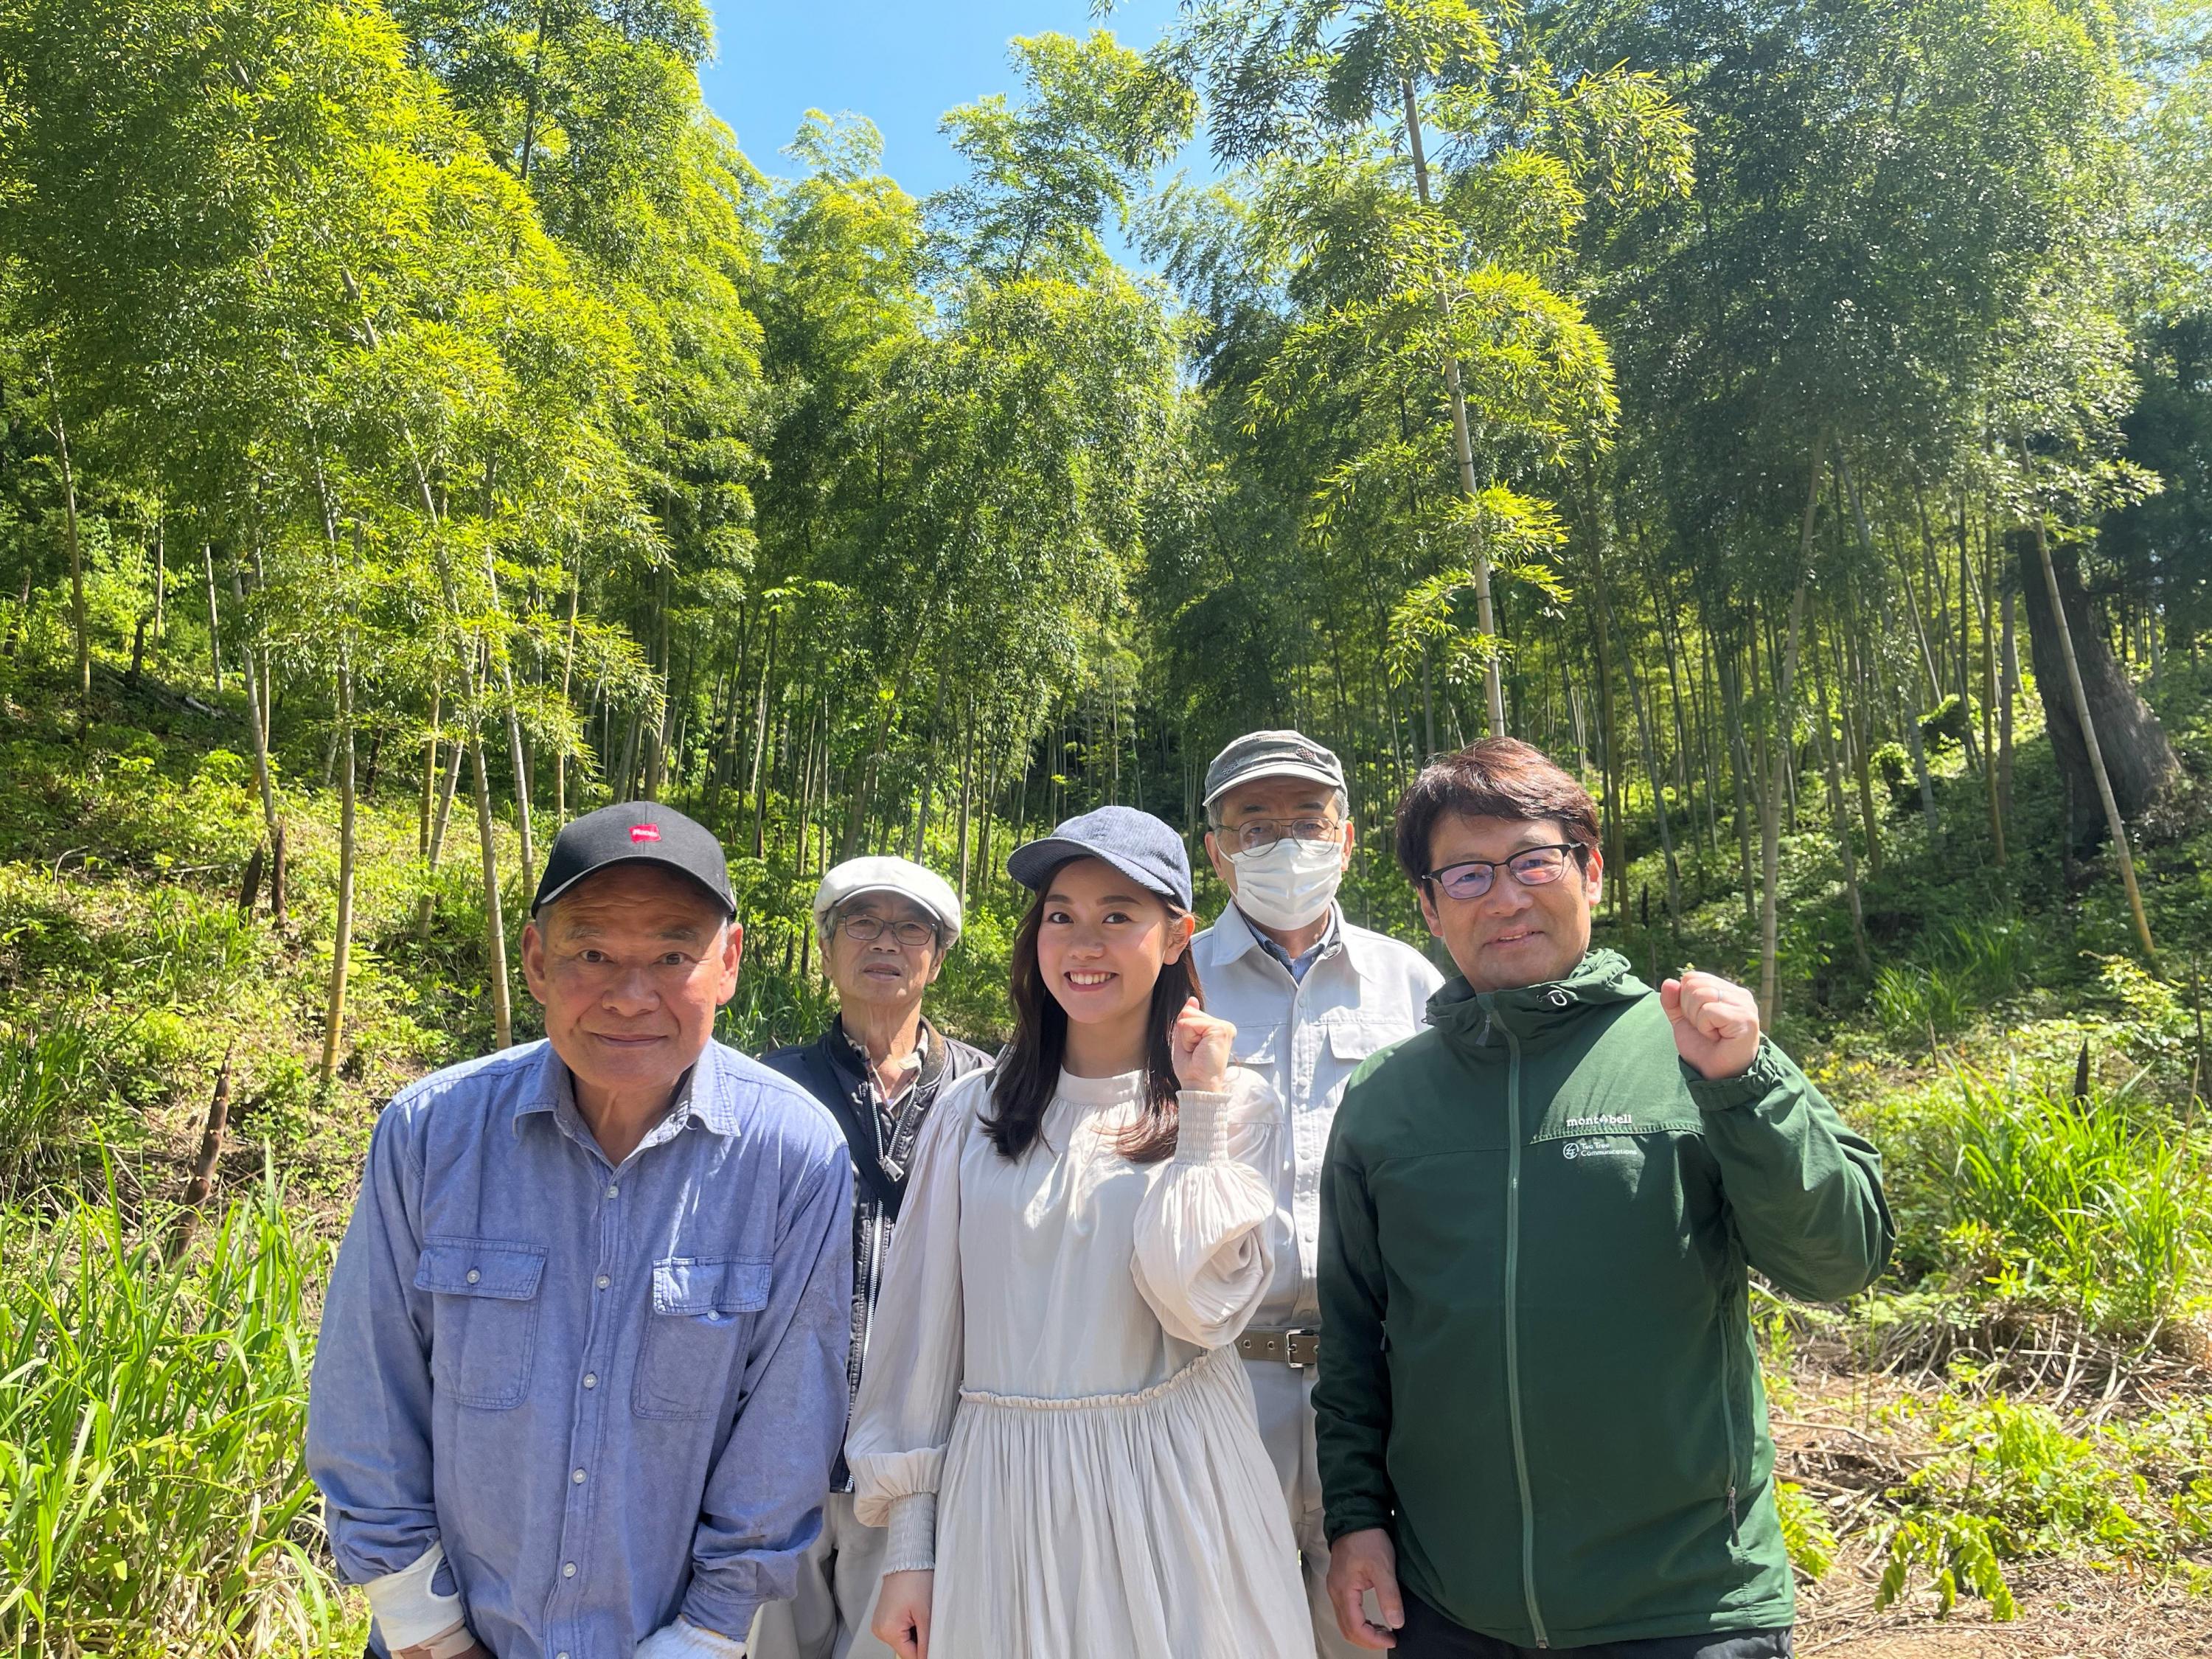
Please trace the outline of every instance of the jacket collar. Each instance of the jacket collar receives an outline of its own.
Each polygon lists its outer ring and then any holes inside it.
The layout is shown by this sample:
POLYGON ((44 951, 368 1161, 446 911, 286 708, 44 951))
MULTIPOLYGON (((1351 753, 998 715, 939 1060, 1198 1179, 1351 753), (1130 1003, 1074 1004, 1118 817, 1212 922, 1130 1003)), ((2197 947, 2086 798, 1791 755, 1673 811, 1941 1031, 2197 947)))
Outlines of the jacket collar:
POLYGON ((1616 1006, 1651 994, 1650 988, 1633 975, 1625 957, 1610 949, 1589 950, 1570 974, 1559 981, 1488 992, 1475 992, 1463 975, 1455 975, 1428 1000, 1428 1021, 1454 1046, 1486 1047, 1501 1040, 1498 1032, 1509 1031, 1524 1045, 1543 1042, 1578 1023, 1587 1010, 1616 1006))

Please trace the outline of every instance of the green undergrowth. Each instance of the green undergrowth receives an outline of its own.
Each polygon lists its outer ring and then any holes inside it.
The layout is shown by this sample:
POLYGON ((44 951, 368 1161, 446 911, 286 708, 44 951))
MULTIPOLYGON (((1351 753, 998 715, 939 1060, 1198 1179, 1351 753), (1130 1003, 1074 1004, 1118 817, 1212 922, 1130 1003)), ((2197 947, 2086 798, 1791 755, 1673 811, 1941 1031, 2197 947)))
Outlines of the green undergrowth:
POLYGON ((70 1659, 86 1652, 132 1659, 187 1653, 233 1656, 331 1652, 356 1620, 341 1605, 319 1542, 319 1505, 304 1468, 302 1445, 311 1350, 311 1309, 327 1269, 328 1246, 287 1206, 277 1179, 270 1175, 223 1210, 204 1238, 182 1249, 167 1213, 131 1224, 114 1200, 78 1202, 41 1219, 0 1214, 0 1648, 22 1659, 70 1659))
POLYGON ((2006 1573, 2008 1565, 2037 1557, 2069 1555, 2097 1569, 2180 1578, 2194 1592, 2212 1591, 2212 1570, 2200 1558, 2212 1538, 2212 1407, 2199 1396, 2128 1419, 2075 1425, 2045 1404, 1973 1392, 1974 1367, 1957 1361, 1951 1386, 1930 1400, 1908 1399, 1878 1413, 1878 1423, 1925 1451, 1917 1466, 1890 1494, 1892 1510, 1877 1528, 1877 1553, 1884 1565, 1875 1595, 1878 1611, 1923 1583, 1935 1592, 1940 1613, 1948 1613, 1961 1596, 1984 1601, 1993 1619, 2008 1621, 2018 1610, 2006 1573))

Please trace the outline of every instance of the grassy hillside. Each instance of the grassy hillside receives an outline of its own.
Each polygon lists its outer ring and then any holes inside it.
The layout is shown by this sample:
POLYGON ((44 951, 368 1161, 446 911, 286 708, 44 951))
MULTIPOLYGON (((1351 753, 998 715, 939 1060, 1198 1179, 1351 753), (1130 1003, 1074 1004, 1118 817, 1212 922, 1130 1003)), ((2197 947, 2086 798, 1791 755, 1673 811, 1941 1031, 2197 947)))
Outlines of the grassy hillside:
MULTIPOLYGON (((260 831, 237 691, 101 668, 101 719, 78 741, 44 656, 0 660, 0 1649, 34 1654, 357 1653, 360 1611, 330 1583, 296 1451, 318 1291, 376 1108, 401 1082, 491 1042, 473 845, 455 845, 434 877, 416 855, 416 779, 389 769, 365 799, 351 1010, 332 1086, 315 1082, 335 880, 335 811, 313 727, 289 732, 282 757, 293 878, 286 925, 236 902, 260 831), (229 1120, 205 1213, 187 1238, 177 1216, 226 1060, 229 1120)), ((1886 1632, 1949 1618, 1948 1641, 1912 1653, 2177 1653, 2212 1628, 2212 1344, 2205 1041, 2197 959, 2212 934, 2212 836, 2187 816, 2154 834, 2144 860, 2162 973, 2136 961, 2109 865, 2023 855, 1995 868, 1974 781, 1951 756, 1938 783, 1946 842, 1926 846, 1913 799, 1865 892, 1874 972, 1854 962, 1822 816, 1812 810, 1786 842, 1784 1040, 1886 1153, 1901 1248, 1881 1285, 1844 1309, 1760 1301, 1790 1529, 1808 1595, 1801 1650, 1875 1655, 1886 1632)), ((1683 921, 1668 925, 1656 851, 1637 841, 1626 913, 1601 933, 1651 972, 1691 962, 1742 975, 1753 945, 1724 822, 1710 855, 1686 842, 1683 921)), ((825 1004, 795 949, 806 884, 775 860, 738 861, 753 939, 726 1037, 752 1049, 811 1030, 825 1004)), ((951 1024, 980 1037, 996 1029, 1011 899, 977 883, 975 924, 945 989, 951 1024)), ((2016 846, 2056 848, 2059 805, 2048 751, 2035 739, 2021 752, 2016 846)), ((2179 674, 2158 696, 2198 777, 2212 738, 2208 687, 2179 674)))

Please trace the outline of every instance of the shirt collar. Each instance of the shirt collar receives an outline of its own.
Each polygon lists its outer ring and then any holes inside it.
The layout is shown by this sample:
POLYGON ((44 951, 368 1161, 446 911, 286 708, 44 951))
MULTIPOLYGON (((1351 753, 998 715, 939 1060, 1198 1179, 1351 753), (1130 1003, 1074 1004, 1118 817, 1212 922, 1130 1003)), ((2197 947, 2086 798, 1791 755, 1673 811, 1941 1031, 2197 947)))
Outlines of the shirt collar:
MULTIPOLYGON (((1260 933, 1232 901, 1212 927, 1224 945, 1218 961, 1224 967, 1256 948, 1261 949, 1288 969, 1291 958, 1271 939, 1260 933)), ((1308 955, 1317 960, 1343 943, 1343 919, 1340 903, 1331 901, 1328 923, 1320 940, 1308 955)))
POLYGON ((919 1018, 916 1046, 906 1059, 902 1085, 896 1097, 884 1098, 873 1066, 864 1044, 842 1024, 842 1014, 836 1018, 835 1028, 844 1044, 849 1058, 879 1105, 895 1105, 930 1074, 933 1044, 932 1029, 926 1017, 919 1018))
MULTIPOLYGON (((640 1146, 657 1145, 673 1138, 695 1119, 708 1131, 729 1138, 738 1134, 738 1115, 728 1097, 727 1081, 717 1060, 717 1045, 710 1039, 692 1066, 684 1074, 667 1111, 640 1146)), ((563 1132, 588 1143, 596 1144, 575 1103, 573 1073, 548 1040, 544 1043, 536 1084, 515 1109, 514 1126, 517 1133, 526 1115, 549 1113, 563 1132)))

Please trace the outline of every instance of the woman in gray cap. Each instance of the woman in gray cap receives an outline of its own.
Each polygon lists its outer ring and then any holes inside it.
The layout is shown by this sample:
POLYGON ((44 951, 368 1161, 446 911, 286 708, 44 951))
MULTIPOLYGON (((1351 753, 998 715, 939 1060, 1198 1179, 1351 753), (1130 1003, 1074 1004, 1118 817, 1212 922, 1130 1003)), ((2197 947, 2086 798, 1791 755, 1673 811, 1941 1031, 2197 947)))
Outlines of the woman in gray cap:
POLYGON ((1188 951, 1194 927, 1188 865, 1181 839, 1157 817, 1107 806, 1014 852, 1009 872, 1036 893, 1013 947, 1015 1039, 996 1067, 949 1087, 924 1127, 847 1448, 861 1521, 890 1528, 874 1632, 905 1659, 1125 1659, 1134 1653, 1188 1659, 1311 1659, 1313 1644, 1290 1532, 1233 1343, 1271 1281, 1277 1100, 1264 1080, 1229 1065, 1233 1028, 1204 1013, 1188 951))

